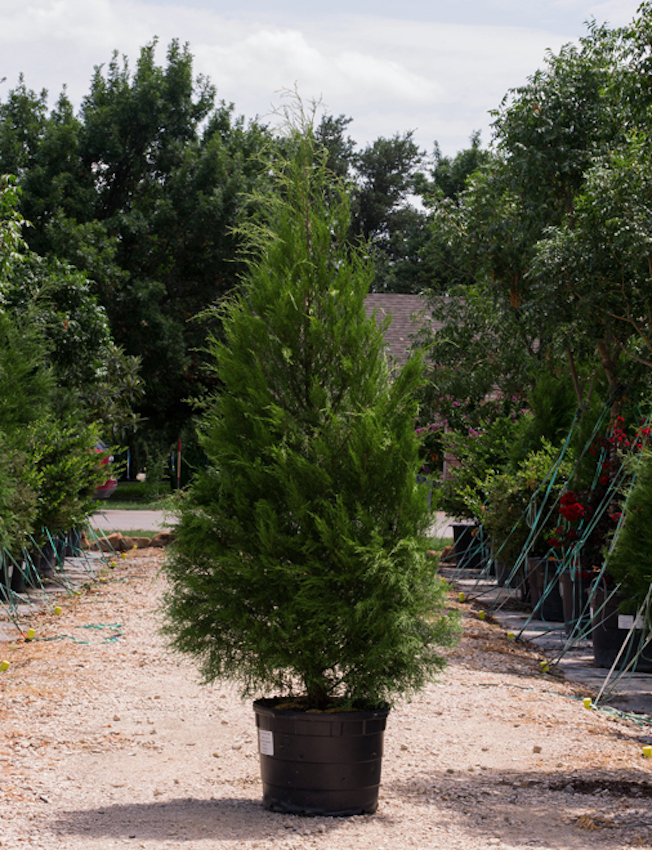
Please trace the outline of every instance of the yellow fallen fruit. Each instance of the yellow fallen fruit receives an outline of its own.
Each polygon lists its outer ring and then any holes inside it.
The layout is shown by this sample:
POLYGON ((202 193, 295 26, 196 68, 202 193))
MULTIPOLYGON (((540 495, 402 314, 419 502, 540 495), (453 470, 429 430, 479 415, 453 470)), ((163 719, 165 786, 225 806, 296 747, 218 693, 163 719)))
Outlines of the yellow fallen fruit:
POLYGON ((460 602, 464 602, 465 600, 465 594, 461 592, 460 592, 458 597, 460 602))
POLYGON ((0 662, 0 672, 4 672, 5 671, 9 668, 10 664, 10 662, 6 660, 4 660, 0 662))
POLYGON ((586 709, 591 709, 592 707, 592 700, 590 697, 587 697, 583 698, 583 704, 586 709))
POLYGON ((512 632, 508 632, 507 637, 508 640, 515 640, 515 634, 512 632))
POLYGON ((55 615, 60 615, 62 612, 62 610, 60 606, 56 606, 54 610, 55 615))
POLYGON ((35 630, 32 628, 30 628, 27 633, 26 638, 27 641, 30 641, 34 639, 35 635, 35 630))
POLYGON ((643 749, 643 755, 648 758, 652 758, 652 746, 644 746, 643 749))
POLYGON ((481 620, 485 620, 486 615, 485 614, 484 610, 480 610, 479 612, 478 610, 478 618, 481 620))

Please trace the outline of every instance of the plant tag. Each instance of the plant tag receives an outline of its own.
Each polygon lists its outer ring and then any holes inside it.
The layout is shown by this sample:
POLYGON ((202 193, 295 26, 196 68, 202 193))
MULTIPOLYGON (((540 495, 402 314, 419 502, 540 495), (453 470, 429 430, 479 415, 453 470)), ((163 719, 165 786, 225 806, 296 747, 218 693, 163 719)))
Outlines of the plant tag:
POLYGON ((641 616, 638 615, 635 622, 633 615, 618 615, 618 629, 629 630, 633 628, 638 629, 643 629, 643 621, 641 616))
POLYGON ((259 729, 259 752, 264 755, 273 756, 274 754, 274 748, 273 733, 272 731, 259 729))

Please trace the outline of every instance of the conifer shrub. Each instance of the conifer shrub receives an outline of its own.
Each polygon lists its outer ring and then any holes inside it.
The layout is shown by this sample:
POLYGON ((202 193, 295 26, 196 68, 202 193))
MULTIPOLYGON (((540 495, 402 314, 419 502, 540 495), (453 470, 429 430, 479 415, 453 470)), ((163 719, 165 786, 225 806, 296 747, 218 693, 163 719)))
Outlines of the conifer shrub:
POLYGON ((453 617, 445 612, 445 587, 426 555, 425 533, 430 522, 426 491, 417 484, 419 445, 414 433, 417 414, 415 392, 422 379, 422 363, 415 357, 390 382, 382 328, 365 316, 364 301, 372 280, 372 266, 364 248, 352 250, 346 240, 350 217, 347 189, 328 171, 308 120, 289 130, 285 157, 275 165, 275 193, 259 200, 261 216, 248 230, 250 253, 241 291, 222 308, 223 337, 210 348, 220 387, 203 420, 203 446, 210 463, 181 501, 175 544, 168 557, 165 631, 176 649, 197 657, 206 682, 225 677, 240 681, 246 694, 294 695, 308 708, 379 706, 419 688, 444 665, 440 647, 453 644, 457 631, 453 617))
POLYGON ((619 532, 613 548, 607 559, 607 570, 612 579, 620 584, 626 610, 632 612, 637 610, 645 600, 652 585, 652 453, 649 449, 642 452, 635 463, 636 476, 633 486, 624 506, 624 523, 619 532))

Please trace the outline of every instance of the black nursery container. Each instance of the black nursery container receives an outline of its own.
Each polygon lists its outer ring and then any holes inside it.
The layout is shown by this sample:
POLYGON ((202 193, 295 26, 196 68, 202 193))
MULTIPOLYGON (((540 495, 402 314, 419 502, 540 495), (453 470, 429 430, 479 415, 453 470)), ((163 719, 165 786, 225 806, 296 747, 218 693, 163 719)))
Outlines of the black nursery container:
MULTIPOLYGON (((594 587, 591 603, 592 627, 592 636, 595 667, 611 667, 615 662, 629 634, 629 623, 622 623, 623 618, 619 613, 619 606, 623 599, 621 595, 610 595, 608 588, 601 582, 594 587)), ((623 669, 627 665, 637 656, 634 670, 640 673, 652 673, 652 644, 648 644, 641 654, 640 650, 643 640, 643 633, 637 629, 629 643, 620 656, 619 669, 623 669)))
POLYGON ((564 622, 564 613, 557 575, 557 563, 545 557, 527 557, 527 574, 530 590, 532 607, 534 616, 548 622, 564 622))
POLYGON ((384 732, 389 709, 369 711, 317 712, 277 709, 272 706, 279 701, 262 699, 254 702, 263 786, 263 806, 271 811, 303 815, 347 816, 371 813, 377 810, 384 732))
POLYGON ((486 566, 486 556, 482 532, 476 524, 452 523, 456 561, 457 568, 482 569, 486 566))

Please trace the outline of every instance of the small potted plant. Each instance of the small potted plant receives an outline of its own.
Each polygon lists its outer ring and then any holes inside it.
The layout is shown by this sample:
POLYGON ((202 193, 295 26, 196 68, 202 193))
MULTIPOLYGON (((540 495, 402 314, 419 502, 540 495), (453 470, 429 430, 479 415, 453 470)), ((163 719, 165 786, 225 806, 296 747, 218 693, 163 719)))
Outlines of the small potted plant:
POLYGON ((453 618, 444 611, 445 587, 426 555, 425 533, 430 521, 425 488, 418 486, 419 444, 413 433, 417 412, 414 392, 422 378, 421 362, 415 358, 389 380, 382 327, 365 317, 364 302, 373 274, 367 252, 348 243, 349 209, 346 189, 329 173, 309 123, 289 129, 284 158, 274 160, 274 192, 259 200, 259 218, 249 231, 248 271, 240 291, 222 310, 223 338, 211 346, 220 386, 203 421, 203 445, 209 461, 181 502, 175 543, 167 559, 166 631, 174 648, 197 657, 206 682, 225 677, 242 682, 244 695, 267 695, 255 702, 265 806, 273 810, 307 814, 360 814, 376 809, 385 721, 392 699, 420 688, 444 663, 438 647, 451 645, 457 632, 453 618))
POLYGON ((555 497, 568 473, 569 465, 567 461, 560 462, 554 482, 549 481, 550 472, 555 466, 559 451, 544 438, 540 449, 528 452, 514 467, 488 477, 484 485, 487 493, 484 526, 491 539, 496 557, 506 568, 512 584, 520 588, 524 599, 528 597, 536 614, 546 620, 556 621, 562 618, 561 603, 557 580, 557 562, 548 558, 550 514, 554 509, 555 497))
POLYGON ((485 569, 487 561, 487 541, 482 532, 485 520, 484 507, 487 496, 485 482, 490 479, 494 470, 506 463, 513 424, 509 417, 498 416, 479 419, 472 428, 468 423, 466 414, 460 414, 463 424, 443 434, 443 442, 447 454, 454 462, 442 486, 441 509, 459 521, 452 524, 455 546, 457 567, 485 569))

